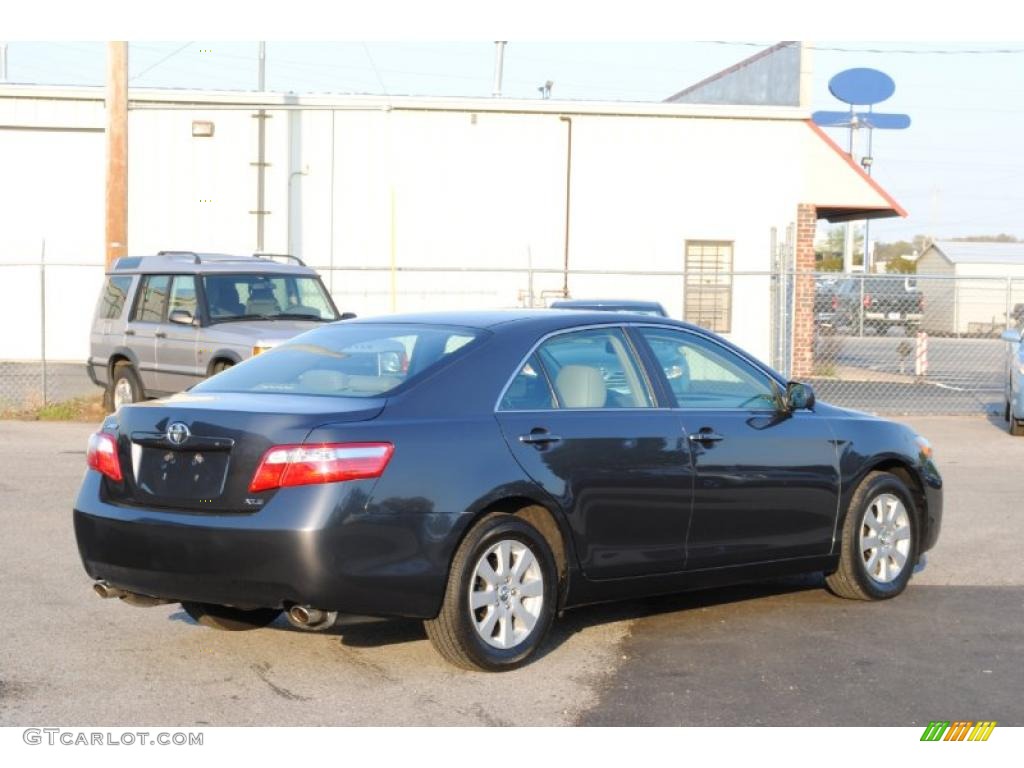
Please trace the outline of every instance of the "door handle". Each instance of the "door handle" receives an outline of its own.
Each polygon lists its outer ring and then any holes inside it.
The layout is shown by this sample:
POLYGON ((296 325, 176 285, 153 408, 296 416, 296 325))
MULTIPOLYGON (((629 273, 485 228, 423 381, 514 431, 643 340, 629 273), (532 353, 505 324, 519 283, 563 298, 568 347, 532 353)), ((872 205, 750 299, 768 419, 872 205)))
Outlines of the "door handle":
POLYGON ((134 336, 137 332, 133 329, 126 329, 124 332, 126 336, 134 336))
POLYGON ((708 428, 702 428, 699 432, 689 434, 689 440, 692 442, 702 443, 709 442, 715 442, 723 440, 724 436, 719 434, 708 428))
POLYGON ((156 338, 165 338, 167 337, 167 333, 163 331, 158 331, 154 334, 156 338))
POLYGON ((558 436, 550 434, 545 430, 534 430, 528 434, 519 436, 519 441, 525 444, 541 447, 553 443, 561 442, 562 438, 558 436))

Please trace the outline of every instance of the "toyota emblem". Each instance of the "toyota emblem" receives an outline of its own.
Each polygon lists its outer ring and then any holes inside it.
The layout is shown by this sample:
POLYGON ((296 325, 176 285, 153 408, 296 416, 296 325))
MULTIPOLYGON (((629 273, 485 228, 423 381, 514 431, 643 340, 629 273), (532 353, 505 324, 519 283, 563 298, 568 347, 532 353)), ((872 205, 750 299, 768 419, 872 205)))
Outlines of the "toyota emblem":
POLYGON ((181 445, 187 441, 190 435, 188 427, 183 422, 174 422, 168 426, 166 433, 166 437, 169 442, 175 445, 181 445))

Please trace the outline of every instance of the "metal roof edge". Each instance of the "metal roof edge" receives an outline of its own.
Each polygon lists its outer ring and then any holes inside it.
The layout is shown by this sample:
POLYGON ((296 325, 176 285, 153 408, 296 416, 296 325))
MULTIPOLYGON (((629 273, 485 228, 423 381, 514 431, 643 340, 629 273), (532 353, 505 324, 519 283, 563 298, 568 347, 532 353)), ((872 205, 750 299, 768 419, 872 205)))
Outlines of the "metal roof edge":
MULTIPOLYGON (((271 92, 131 88, 129 92, 130 108, 238 108, 293 109, 297 108, 440 111, 637 116, 726 119, 806 120, 810 113, 804 108, 779 106, 678 104, 662 102, 590 101, 480 97, 393 96, 352 94, 295 94, 271 92)), ((0 99, 45 99, 103 103, 106 90, 100 86, 67 86, 4 84, 0 86, 0 99)))

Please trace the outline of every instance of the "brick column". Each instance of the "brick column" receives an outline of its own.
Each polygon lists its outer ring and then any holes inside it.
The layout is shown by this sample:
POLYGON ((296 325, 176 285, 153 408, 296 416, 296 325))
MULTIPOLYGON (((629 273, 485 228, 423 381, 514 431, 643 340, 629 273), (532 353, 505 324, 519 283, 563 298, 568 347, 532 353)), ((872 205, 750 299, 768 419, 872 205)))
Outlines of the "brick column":
POLYGON ((799 203, 797 211, 794 274, 794 312, 792 320, 792 362, 790 375, 793 380, 800 380, 808 377, 813 373, 814 359, 814 298, 815 288, 813 274, 815 266, 814 241, 817 221, 815 205, 799 203))

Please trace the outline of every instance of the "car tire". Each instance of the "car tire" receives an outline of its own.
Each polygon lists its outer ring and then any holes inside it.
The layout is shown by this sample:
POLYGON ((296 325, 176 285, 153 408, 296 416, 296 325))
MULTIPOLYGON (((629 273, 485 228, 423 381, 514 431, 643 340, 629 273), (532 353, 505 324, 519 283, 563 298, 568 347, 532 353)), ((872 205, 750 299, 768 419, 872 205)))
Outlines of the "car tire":
POLYGON ((139 402, 145 399, 145 393, 141 382, 134 368, 130 363, 122 361, 115 364, 110 379, 109 385, 104 395, 104 404, 109 414, 113 413, 121 405, 139 402))
POLYGON ((212 367, 211 375, 215 375, 233 367, 234 363, 230 361, 225 360, 221 360, 214 364, 213 369, 212 367))
POLYGON ((1008 431, 1010 435, 1015 437, 1024 436, 1024 422, 1018 421, 1011 405, 1008 404, 1007 409, 1008 431))
POLYGON ((213 604, 192 602, 181 602, 182 608, 198 624, 211 628, 228 631, 242 631, 262 628, 273 622, 281 613, 281 609, 263 608, 246 610, 227 606, 213 604))
POLYGON ((1005 400, 1003 419, 1008 422, 1010 421, 1010 402, 1005 400))
POLYGON ((511 670, 524 664, 542 643, 553 621, 558 596, 558 572, 552 552, 544 536, 530 523, 512 514, 493 513, 483 518, 471 528, 456 551, 450 570, 442 605, 438 617, 424 622, 428 638, 441 656, 454 665, 470 670, 501 671, 511 670))
POLYGON ((836 572, 826 575, 826 585, 833 594, 847 599, 880 600, 895 597, 905 589, 917 562, 920 516, 910 491, 900 478, 890 473, 876 471, 868 474, 857 488, 850 502, 843 526, 839 566, 836 572))

